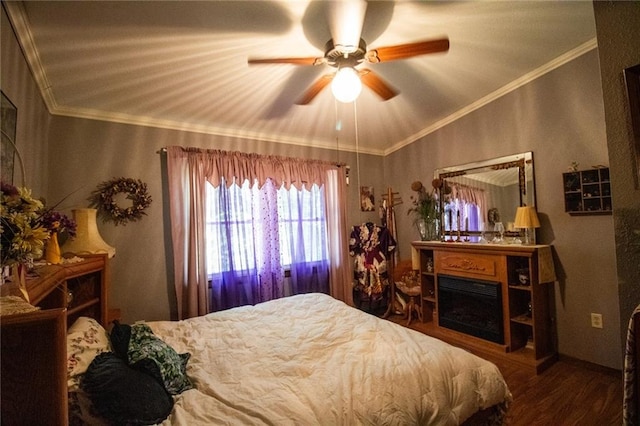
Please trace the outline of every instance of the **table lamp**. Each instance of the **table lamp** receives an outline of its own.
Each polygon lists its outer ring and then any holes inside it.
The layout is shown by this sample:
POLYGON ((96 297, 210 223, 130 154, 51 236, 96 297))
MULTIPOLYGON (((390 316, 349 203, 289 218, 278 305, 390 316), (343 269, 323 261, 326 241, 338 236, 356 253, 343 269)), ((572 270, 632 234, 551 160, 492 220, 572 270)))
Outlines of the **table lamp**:
POLYGON ((514 224, 514 228, 524 229, 524 236, 525 238, 523 244, 528 245, 535 244, 535 228, 540 228, 540 223, 535 208, 530 206, 523 206, 517 208, 514 224))
POLYGON ((115 248, 107 244, 102 238, 98 230, 96 220, 97 210, 89 208, 72 209, 73 216, 77 224, 76 237, 68 241, 62 248, 63 253, 68 254, 80 255, 101 254, 107 254, 109 259, 115 256, 115 248))

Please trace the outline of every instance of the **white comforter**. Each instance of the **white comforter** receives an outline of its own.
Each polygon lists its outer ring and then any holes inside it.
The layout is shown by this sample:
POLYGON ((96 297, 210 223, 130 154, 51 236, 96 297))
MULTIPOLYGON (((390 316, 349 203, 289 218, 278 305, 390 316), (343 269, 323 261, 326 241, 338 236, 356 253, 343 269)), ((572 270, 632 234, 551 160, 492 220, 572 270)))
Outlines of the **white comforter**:
POLYGON ((496 366, 463 350, 417 332, 367 314, 323 294, 307 294, 280 299, 253 306, 247 306, 178 322, 149 322, 154 332, 178 351, 192 353, 187 372, 196 387, 177 396, 173 413, 164 424, 195 425, 237 424, 260 425, 439 425, 459 424, 478 410, 512 399, 508 389, 496 366))

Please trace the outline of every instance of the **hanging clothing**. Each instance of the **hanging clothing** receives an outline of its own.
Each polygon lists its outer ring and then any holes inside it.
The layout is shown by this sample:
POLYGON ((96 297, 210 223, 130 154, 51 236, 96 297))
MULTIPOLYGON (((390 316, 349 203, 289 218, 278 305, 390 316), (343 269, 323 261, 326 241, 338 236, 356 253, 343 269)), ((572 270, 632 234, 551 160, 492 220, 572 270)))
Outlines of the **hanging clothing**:
POLYGON ((387 268, 387 262, 391 253, 396 249, 396 242, 387 227, 381 227, 369 222, 352 227, 349 244, 349 249, 350 255, 354 257, 354 289, 365 293, 370 296, 382 294, 384 289, 389 283, 389 276, 387 268))

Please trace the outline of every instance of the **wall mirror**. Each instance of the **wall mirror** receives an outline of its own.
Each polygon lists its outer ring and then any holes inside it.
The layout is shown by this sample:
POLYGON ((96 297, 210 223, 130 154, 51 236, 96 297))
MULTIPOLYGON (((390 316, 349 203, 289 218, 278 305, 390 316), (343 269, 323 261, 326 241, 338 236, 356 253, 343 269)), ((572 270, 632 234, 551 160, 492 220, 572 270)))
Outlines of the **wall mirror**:
POLYGON ((453 234, 461 231, 468 235, 478 235, 485 231, 493 232, 495 222, 502 222, 507 233, 514 232, 513 225, 517 208, 524 205, 535 206, 534 164, 532 151, 487 160, 436 169, 434 176, 443 182, 440 190, 441 234, 453 234))

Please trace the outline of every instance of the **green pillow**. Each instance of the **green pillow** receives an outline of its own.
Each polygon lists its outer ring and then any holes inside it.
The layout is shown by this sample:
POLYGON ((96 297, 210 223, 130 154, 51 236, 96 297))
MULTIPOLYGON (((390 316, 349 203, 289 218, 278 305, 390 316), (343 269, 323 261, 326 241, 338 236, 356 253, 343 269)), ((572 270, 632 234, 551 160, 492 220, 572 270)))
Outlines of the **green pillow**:
POLYGON ((175 395, 193 387, 186 373, 186 366, 190 357, 190 353, 179 354, 169 345, 153 334, 153 331, 145 324, 135 324, 131 326, 131 334, 128 349, 128 360, 130 365, 134 368, 152 375, 160 381, 171 395, 175 395))

